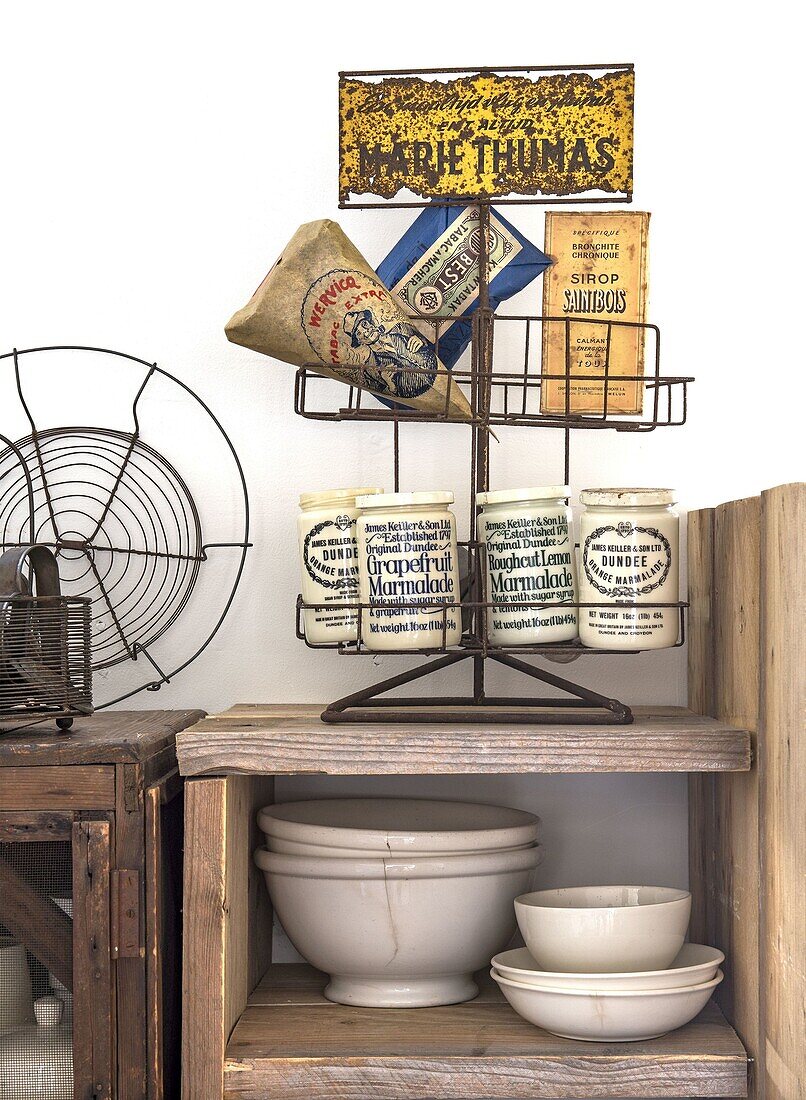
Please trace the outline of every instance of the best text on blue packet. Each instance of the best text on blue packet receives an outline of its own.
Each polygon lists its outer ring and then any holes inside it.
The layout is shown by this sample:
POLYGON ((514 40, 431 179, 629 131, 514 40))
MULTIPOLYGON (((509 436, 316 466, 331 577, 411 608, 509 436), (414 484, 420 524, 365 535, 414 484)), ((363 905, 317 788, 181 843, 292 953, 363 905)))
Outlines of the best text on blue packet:
MULTIPOLYGON (((477 208, 431 206, 425 208, 378 267, 377 275, 407 313, 433 317, 458 315, 462 317, 439 332, 439 355, 442 362, 449 370, 455 365, 471 340, 471 315, 478 305, 480 233, 477 208)), ((489 270, 490 276, 489 296, 492 309, 525 288, 553 262, 498 213, 490 210, 489 270)))

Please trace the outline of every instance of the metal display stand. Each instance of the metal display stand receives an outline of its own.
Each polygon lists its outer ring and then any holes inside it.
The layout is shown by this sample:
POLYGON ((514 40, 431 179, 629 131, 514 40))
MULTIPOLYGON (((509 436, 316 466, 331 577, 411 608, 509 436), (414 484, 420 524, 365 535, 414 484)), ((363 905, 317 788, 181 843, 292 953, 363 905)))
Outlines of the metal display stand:
MULTIPOLYGON (((393 431, 394 491, 399 492, 401 424, 461 422, 470 426, 470 530, 468 540, 458 543, 467 565, 467 578, 462 587, 463 638, 459 647, 446 647, 447 614, 455 605, 428 600, 430 607, 442 613, 442 644, 426 648, 383 652, 436 657, 411 670, 386 679, 329 704, 320 717, 326 722, 340 722, 575 723, 630 724, 634 718, 628 705, 525 662, 527 654, 565 663, 585 654, 624 652, 589 648, 578 642, 523 646, 496 646, 487 641, 486 615, 496 605, 489 601, 480 546, 476 536, 477 496, 490 485, 490 436, 495 428, 512 425, 560 429, 564 434, 564 484, 569 482, 571 431, 611 429, 623 432, 647 432, 662 426, 680 426, 686 422, 689 378, 660 374, 660 330, 652 324, 571 316, 566 317, 497 315, 490 306, 490 197, 437 202, 442 206, 468 206, 479 210, 479 271, 478 306, 472 315, 471 369, 449 371, 443 412, 383 407, 361 386, 350 386, 347 405, 334 409, 317 399, 318 364, 298 368, 295 386, 295 411, 305 418, 328 421, 391 422, 393 431), (643 375, 618 376, 618 382, 638 382, 644 389, 644 413, 638 417, 614 413, 610 407, 611 349, 613 331, 621 326, 639 331, 650 352, 643 375), (572 371, 571 325, 595 325, 599 334, 605 329, 602 412, 578 414, 570 410, 571 382, 589 380, 589 376, 572 371), (473 669, 471 693, 465 696, 388 698, 387 693, 469 660, 473 669), (485 671, 489 660, 563 692, 564 696, 499 698, 487 694, 485 671), (534 329, 548 326, 565 333, 565 372, 545 375, 530 359, 535 346, 534 329), (494 359, 495 330, 512 325, 523 331, 523 362, 517 370, 499 370, 494 359), (539 400, 543 382, 565 380, 565 412, 541 414, 539 400), (463 383, 472 410, 469 420, 450 413, 452 385, 463 383)), ((314 644, 305 639, 302 612, 332 609, 332 605, 306 603, 297 597, 297 636, 312 648, 332 648, 345 655, 378 654, 364 643, 361 611, 385 604, 345 603, 338 606, 358 612, 357 642, 314 644)), ((525 600, 508 606, 528 610, 612 608, 617 601, 563 603, 525 600)), ((459 319, 459 315, 435 318, 417 314, 411 319, 431 326, 437 358, 441 331, 459 319)), ((641 610, 674 609, 679 616, 678 647, 685 643, 685 600, 672 603, 641 603, 641 610)), ((381 204, 341 201, 340 208, 375 209, 381 204)), ((426 207, 428 201, 384 204, 393 207, 426 207)), ((637 603, 618 601, 618 607, 639 607, 637 603)), ((418 604, 402 602, 397 607, 414 609, 418 604)), ((523 198, 524 205, 541 200, 523 198)))

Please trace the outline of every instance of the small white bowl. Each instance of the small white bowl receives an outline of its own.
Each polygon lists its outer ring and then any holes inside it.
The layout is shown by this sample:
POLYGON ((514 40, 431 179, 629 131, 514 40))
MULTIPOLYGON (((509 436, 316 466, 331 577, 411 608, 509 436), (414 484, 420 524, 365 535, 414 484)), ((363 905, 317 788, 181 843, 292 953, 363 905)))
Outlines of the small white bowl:
POLYGON ((527 1021, 552 1033, 566 1038, 599 1042, 629 1042, 653 1038, 683 1026, 699 1014, 724 976, 720 969, 710 982, 677 989, 602 992, 596 990, 543 988, 510 981, 492 968, 491 975, 514 1010, 527 1021))
POLYGON ((418 852, 439 853, 511 848, 535 843, 540 819, 533 814, 505 807, 474 803, 413 799, 373 798, 316 800, 278 804, 265 807, 258 814, 258 826, 267 836, 329 848, 342 848, 376 853, 380 857, 418 852))
POLYGON ((646 886, 592 886, 539 891, 524 895, 514 901, 519 928, 529 950, 540 969, 554 973, 628 973, 667 969, 682 948, 690 917, 691 895, 686 891, 671 888, 646 886))
POLYGON ((516 851, 414 859, 402 858, 323 859, 256 850, 255 861, 263 872, 278 917, 295 948, 311 963, 331 976, 324 996, 339 1003, 375 1007, 410 1008, 456 1003, 473 998, 479 991, 471 975, 509 942, 515 929, 513 898, 529 886, 543 852, 537 847, 516 851))
POLYGON ((686 943, 668 969, 629 973, 560 973, 541 971, 526 948, 505 951, 492 958, 492 966, 500 975, 512 981, 543 988, 580 989, 595 989, 602 992, 622 990, 626 991, 672 989, 702 984, 712 980, 725 957, 719 949, 703 945, 686 943))

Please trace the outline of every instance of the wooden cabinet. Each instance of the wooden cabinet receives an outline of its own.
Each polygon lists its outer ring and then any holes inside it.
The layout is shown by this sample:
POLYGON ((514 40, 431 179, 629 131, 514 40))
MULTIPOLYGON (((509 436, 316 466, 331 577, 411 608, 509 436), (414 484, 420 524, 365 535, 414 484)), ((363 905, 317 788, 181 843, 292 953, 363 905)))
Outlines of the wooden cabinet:
POLYGON ((259 842, 254 809, 272 800, 272 773, 385 774, 658 771, 747 772, 750 767, 749 733, 680 708, 637 708, 633 726, 469 727, 450 725, 321 725, 317 706, 240 706, 186 730, 177 739, 180 766, 186 778, 185 932, 183 982, 183 1100, 316 1100, 521 1098, 573 1096, 746 1096, 747 1056, 735 1032, 715 1005, 675 1034, 640 1044, 592 1044, 559 1039, 523 1023, 487 981, 481 999, 459 1006, 405 1011, 344 1008, 324 1001, 322 977, 308 967, 270 966, 270 912, 262 876, 252 865, 252 851, 259 842))
POLYGON ((73 1096, 78 1100, 157 1100, 178 1096, 180 900, 183 816, 182 782, 176 766, 175 733, 203 716, 201 711, 105 712, 76 722, 67 735, 41 724, 20 732, 0 733, 0 923, 6 933, 25 946, 35 995, 57 991, 65 1003, 64 1030, 72 1055, 73 1096))

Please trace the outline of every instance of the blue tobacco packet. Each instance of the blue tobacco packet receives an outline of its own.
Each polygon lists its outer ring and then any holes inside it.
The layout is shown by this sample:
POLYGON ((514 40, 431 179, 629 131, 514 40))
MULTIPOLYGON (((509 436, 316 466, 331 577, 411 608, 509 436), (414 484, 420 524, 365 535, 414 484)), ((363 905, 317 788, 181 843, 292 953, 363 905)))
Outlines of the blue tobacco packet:
MULTIPOLYGON (((479 257, 481 238, 477 208, 430 206, 424 209, 378 267, 376 273, 406 313, 432 318, 460 315, 459 319, 439 331, 439 358, 449 370, 455 365, 471 340, 471 315, 478 305, 479 257)), ((497 212, 490 210, 489 268, 490 274, 489 298, 492 309, 523 289, 549 267, 552 261, 497 212)))

